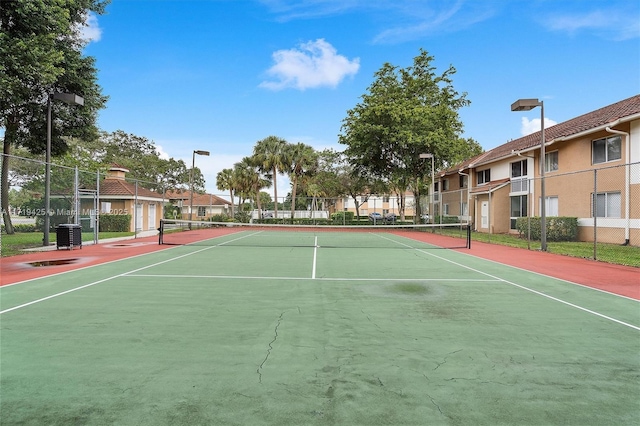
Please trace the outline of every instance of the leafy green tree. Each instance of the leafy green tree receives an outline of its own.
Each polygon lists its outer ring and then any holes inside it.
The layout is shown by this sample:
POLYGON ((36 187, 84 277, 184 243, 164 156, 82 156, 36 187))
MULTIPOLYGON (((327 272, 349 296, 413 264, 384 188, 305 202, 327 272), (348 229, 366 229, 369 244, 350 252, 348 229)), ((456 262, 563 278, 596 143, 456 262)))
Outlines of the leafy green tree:
MULTIPOLYGON (((162 159, 155 144, 145 137, 138 136, 120 130, 110 133, 103 132, 97 142, 98 145, 92 156, 107 168, 112 164, 117 164, 130 170, 128 178, 135 179, 145 183, 147 188, 160 192, 185 186, 189 184, 190 178, 190 170, 183 160, 168 159, 162 159)), ((205 180, 200 169, 196 167, 193 171, 193 187, 195 192, 203 192, 205 187, 205 180)))
MULTIPOLYGON (((375 79, 360 103, 347 112, 347 117, 343 120, 339 142, 348 146, 345 152, 357 175, 392 182, 397 192, 402 193, 408 189, 412 190, 417 201, 424 185, 410 184, 416 177, 430 176, 429 170, 425 170, 425 163, 419 157, 422 152, 434 154, 437 168, 444 168, 481 152, 481 148, 474 140, 461 138, 463 127, 458 114, 459 109, 470 104, 465 93, 460 94, 454 89, 452 78, 456 71, 453 65, 438 76, 432 63, 434 58, 421 48, 419 55, 414 58, 413 65, 403 69, 386 62, 375 74, 375 79)), ((416 217, 420 216, 419 203, 416 203, 416 217)))
POLYGON ((245 157, 239 162, 234 165, 238 185, 242 194, 253 199, 256 203, 257 208, 260 215, 262 211, 260 192, 271 185, 271 176, 263 173, 262 163, 254 156, 248 156, 250 157, 245 157))
POLYGON ((279 217, 278 216, 277 175, 289 167, 287 155, 287 150, 288 144, 286 140, 275 136, 270 136, 257 142, 254 148, 253 153, 262 166, 264 172, 270 172, 273 179, 274 196, 275 204, 275 218, 279 217))
POLYGON ((107 2, 100 0, 67 0, 63 2, 46 0, 0 1, 0 96, 0 127, 4 127, 3 157, 0 181, 3 217, 7 233, 14 233, 8 210, 8 179, 11 148, 23 146, 33 153, 42 153, 46 150, 47 118, 47 105, 51 95, 57 92, 70 92, 84 97, 84 107, 69 106, 61 102, 52 102, 52 155, 62 154, 68 148, 61 135, 90 139, 96 137, 97 129, 95 124, 98 110, 104 107, 106 99, 97 83, 97 72, 94 58, 81 54, 85 43, 81 38, 79 29, 87 20, 88 12, 103 13, 107 2))
POLYGON ((291 218, 294 218, 296 207, 296 198, 297 186, 300 180, 306 176, 311 176, 316 172, 318 164, 318 156, 315 150, 310 146, 303 143, 297 143, 295 144, 290 144, 287 149, 287 156, 289 160, 289 168, 287 172, 290 178, 292 186, 292 194, 291 198, 292 202, 291 209, 291 218))
POLYGON ((217 173, 216 179, 217 185, 217 189, 223 191, 228 190, 230 195, 231 209, 231 217, 234 217, 234 192, 237 187, 236 177, 234 173, 233 169, 224 169, 217 173))

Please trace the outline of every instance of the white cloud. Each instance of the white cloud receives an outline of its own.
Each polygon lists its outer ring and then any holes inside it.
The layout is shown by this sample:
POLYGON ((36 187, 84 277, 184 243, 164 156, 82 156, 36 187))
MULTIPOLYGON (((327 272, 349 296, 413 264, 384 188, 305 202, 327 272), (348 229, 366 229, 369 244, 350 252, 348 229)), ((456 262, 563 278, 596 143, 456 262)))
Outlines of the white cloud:
MULTIPOLYGON (((536 132, 541 130, 541 119, 539 118, 534 119, 530 120, 523 116, 521 123, 521 131, 522 137, 536 132)), ((545 117, 544 121, 545 123, 544 127, 547 128, 553 126, 557 124, 557 122, 545 117)))
POLYGON ((550 16, 542 24, 552 31, 561 31, 566 32, 572 35, 582 32, 590 32, 597 36, 617 41, 633 39, 640 37, 640 22, 637 11, 631 10, 623 11, 617 10, 597 10, 588 12, 550 16))
POLYGON ((158 154, 158 157, 164 160, 169 160, 170 158, 169 154, 164 150, 162 146, 156 144, 155 146, 158 154))
POLYGON ((266 72, 275 80, 261 82, 260 87, 275 90, 281 90, 287 88, 293 88, 301 90, 325 86, 334 88, 347 76, 356 74, 360 68, 359 57, 351 60, 342 55, 337 54, 337 50, 322 38, 317 40, 301 44, 298 48, 287 50, 278 50, 272 54, 275 64, 266 72))
POLYGON ((88 43, 95 41, 99 41, 101 39, 102 31, 98 23, 98 19, 96 15, 92 12, 88 12, 85 16, 85 20, 84 25, 79 26, 80 35, 81 39, 88 43))

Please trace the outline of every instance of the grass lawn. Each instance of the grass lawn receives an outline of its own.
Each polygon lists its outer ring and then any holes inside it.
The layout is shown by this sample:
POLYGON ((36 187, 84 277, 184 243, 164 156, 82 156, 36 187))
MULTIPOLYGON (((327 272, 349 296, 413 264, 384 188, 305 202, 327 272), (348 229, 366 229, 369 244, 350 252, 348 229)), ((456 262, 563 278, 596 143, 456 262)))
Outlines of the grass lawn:
MULTIPOLYGON (((598 243, 595 249, 597 260, 608 263, 617 264, 636 267, 640 267, 640 247, 611 244, 598 243)), ((547 252, 581 258, 594 259, 594 246, 593 242, 555 242, 547 241, 547 252)), ((514 235, 477 233, 475 231, 472 235, 472 241, 477 241, 535 250, 540 248, 540 241, 532 241, 529 242, 514 235)))
MULTIPOLYGON (((2 257, 13 256, 21 253, 24 249, 35 248, 42 246, 43 234, 38 232, 18 233, 17 231, 15 234, 11 235, 2 234, 1 249, 1 253, 2 257)), ((131 236, 135 234, 132 232, 101 232, 99 235, 99 240, 111 238, 131 236)), ((83 242, 93 241, 93 233, 83 233, 82 238, 83 242)), ((54 232, 50 234, 50 243, 56 243, 56 234, 54 232)))

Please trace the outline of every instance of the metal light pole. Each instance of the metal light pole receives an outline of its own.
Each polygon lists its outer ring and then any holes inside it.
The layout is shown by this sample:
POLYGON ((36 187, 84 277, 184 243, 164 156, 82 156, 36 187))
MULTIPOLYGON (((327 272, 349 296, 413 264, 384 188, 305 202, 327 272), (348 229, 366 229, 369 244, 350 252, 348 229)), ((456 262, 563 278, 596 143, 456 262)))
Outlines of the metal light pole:
POLYGON ((47 103, 47 134, 46 147, 45 170, 45 201, 44 224, 44 229, 43 246, 49 246, 50 242, 49 227, 50 229, 50 192, 51 170, 51 149, 52 127, 52 109, 51 105, 53 100, 59 100, 70 105, 75 105, 84 106, 84 98, 80 96, 70 93, 53 93, 48 96, 47 103))
POLYGON ((189 216, 189 220, 192 220, 193 198, 193 174, 195 166, 195 158, 196 154, 199 155, 208 156, 210 155, 209 151, 199 150, 193 150, 192 166, 190 174, 190 201, 189 216))
POLYGON ((528 111, 540 106, 541 108, 541 132, 540 165, 541 187, 541 251, 547 251, 546 213, 545 175, 546 160, 545 143, 544 118, 544 106, 543 101, 536 99, 519 99, 511 105, 511 111, 528 111))
POLYGON ((430 202, 429 213, 430 223, 434 223, 434 217, 432 205, 434 200, 434 184, 435 180, 434 163, 434 155, 430 153, 421 153, 419 156, 420 159, 431 159, 431 174, 430 197, 430 202))

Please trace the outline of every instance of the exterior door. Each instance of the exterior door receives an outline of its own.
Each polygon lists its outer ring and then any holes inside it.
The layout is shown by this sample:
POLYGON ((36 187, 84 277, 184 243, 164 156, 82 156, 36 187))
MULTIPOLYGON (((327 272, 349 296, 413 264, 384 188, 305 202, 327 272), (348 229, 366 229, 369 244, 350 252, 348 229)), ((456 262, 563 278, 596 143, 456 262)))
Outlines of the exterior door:
POLYGON ((481 228, 487 229, 489 226, 489 205, 488 201, 482 201, 481 204, 481 228))
POLYGON ((149 204, 148 219, 148 228, 149 230, 153 230, 155 229, 156 219, 156 204, 149 204))
POLYGON ((139 231, 143 229, 143 204, 139 203, 140 204, 136 204, 136 231, 139 231))

